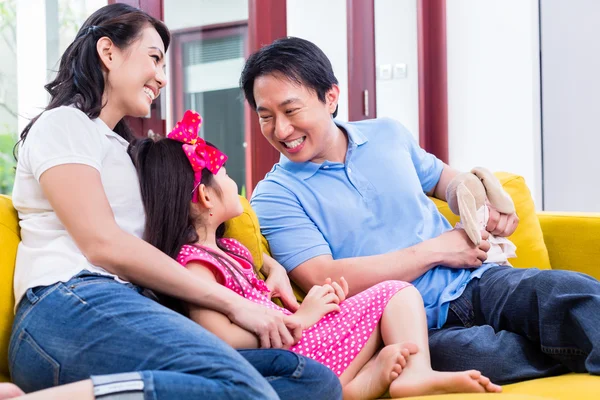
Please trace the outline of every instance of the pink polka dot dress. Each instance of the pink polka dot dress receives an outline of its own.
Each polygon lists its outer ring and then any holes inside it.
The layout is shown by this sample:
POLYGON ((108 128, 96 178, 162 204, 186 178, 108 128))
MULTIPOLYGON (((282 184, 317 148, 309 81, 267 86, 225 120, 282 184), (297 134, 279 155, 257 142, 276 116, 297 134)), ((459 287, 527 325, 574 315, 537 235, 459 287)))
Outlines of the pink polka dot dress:
MULTIPOLYGON (((340 304, 341 311, 327 314, 317 323, 304 331, 301 340, 295 345, 290 350, 326 365, 339 377, 361 350, 376 327, 388 302, 396 293, 411 284, 400 281, 385 281, 347 299, 340 304)), ((239 264, 244 275, 226 268, 211 255, 204 251, 202 246, 183 246, 177 258, 178 262, 184 266, 189 262, 198 261, 211 268, 218 282, 250 300, 272 309, 278 310, 287 315, 293 314, 288 310, 280 307, 268 299, 269 290, 264 282, 258 278, 253 267, 251 254, 242 244, 233 239, 221 239, 220 243, 239 264)))

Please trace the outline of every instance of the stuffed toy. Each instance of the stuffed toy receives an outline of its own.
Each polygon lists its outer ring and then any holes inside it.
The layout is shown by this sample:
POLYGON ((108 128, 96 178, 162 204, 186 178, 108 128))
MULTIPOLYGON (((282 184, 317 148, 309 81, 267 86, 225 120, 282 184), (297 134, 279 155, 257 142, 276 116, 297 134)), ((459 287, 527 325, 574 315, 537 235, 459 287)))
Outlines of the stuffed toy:
MULTIPOLYGON (((511 214, 515 212, 514 204, 511 198, 494 175, 483 167, 477 167, 468 172, 457 175, 449 184, 446 191, 446 197, 450 210, 456 215, 460 216, 460 223, 455 227, 464 229, 472 242, 477 246, 482 242, 481 231, 485 230, 489 217, 489 208, 485 200, 500 213, 511 214)), ((514 244, 504 237, 496 237, 490 234, 489 240, 491 247, 488 253, 487 263, 496 263, 502 265, 510 265, 507 259, 516 257, 514 244)))

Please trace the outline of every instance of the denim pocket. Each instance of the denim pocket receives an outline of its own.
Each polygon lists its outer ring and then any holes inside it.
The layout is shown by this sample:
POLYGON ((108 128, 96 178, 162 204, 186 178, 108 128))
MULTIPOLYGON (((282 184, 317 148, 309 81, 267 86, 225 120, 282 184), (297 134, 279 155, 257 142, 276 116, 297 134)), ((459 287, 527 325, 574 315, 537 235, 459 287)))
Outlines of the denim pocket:
POLYGON ((59 385, 60 368, 60 364, 41 347, 24 328, 19 334, 9 356, 9 366, 12 378, 15 383, 27 392, 43 389, 52 386, 59 385))

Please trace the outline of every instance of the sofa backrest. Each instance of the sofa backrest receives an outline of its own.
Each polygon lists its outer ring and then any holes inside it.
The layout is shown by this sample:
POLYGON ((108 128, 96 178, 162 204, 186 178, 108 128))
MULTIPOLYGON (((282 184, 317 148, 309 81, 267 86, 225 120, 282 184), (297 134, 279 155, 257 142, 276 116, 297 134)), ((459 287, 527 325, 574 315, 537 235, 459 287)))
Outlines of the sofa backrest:
POLYGON ((0 380, 5 379, 9 376, 8 365, 8 347, 14 314, 14 303, 13 278, 17 247, 20 240, 19 233, 19 227, 17 214, 9 197, 0 195, 0 380))

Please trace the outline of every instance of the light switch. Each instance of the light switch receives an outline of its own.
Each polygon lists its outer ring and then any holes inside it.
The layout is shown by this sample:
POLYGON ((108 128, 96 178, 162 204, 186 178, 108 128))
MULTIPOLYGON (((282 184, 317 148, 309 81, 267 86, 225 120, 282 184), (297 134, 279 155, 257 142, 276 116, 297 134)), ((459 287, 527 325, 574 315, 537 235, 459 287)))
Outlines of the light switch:
POLYGON ((407 76, 407 64, 403 63, 398 63, 400 64, 394 64, 393 69, 393 79, 405 79, 407 76))
POLYGON ((377 79, 380 80, 388 80, 392 79, 392 65, 390 64, 382 64, 377 67, 377 79))

